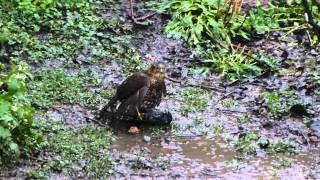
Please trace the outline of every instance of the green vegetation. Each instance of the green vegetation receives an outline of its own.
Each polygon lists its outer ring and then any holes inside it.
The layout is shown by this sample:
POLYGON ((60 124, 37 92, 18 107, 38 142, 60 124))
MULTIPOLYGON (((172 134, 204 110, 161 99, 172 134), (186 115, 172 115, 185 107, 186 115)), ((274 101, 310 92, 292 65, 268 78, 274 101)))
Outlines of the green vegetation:
POLYGON ((112 173, 111 169, 112 161, 109 152, 112 139, 111 133, 104 128, 96 129, 90 126, 86 125, 76 130, 68 129, 67 126, 62 123, 54 123, 44 120, 37 125, 39 131, 47 133, 45 146, 44 144, 42 151, 47 153, 49 156, 47 160, 38 168, 33 170, 28 173, 28 178, 48 178, 50 172, 61 173, 67 176, 79 177, 80 176, 95 178, 105 177, 112 173))
POLYGON ((241 52, 236 51, 234 52, 229 52, 226 50, 222 50, 218 53, 212 51, 205 54, 205 58, 206 68, 203 68, 203 71, 211 70, 218 73, 223 77, 228 79, 232 81, 239 80, 251 80, 255 74, 256 75, 261 74, 265 72, 270 72, 275 71, 278 67, 278 62, 272 59, 268 58, 264 56, 255 56, 257 55, 248 56, 241 52))
MULTIPOLYGON (((177 91, 172 97, 179 102, 176 110, 186 118, 191 118, 193 122, 172 121, 170 133, 165 127, 154 127, 150 135, 157 136, 173 133, 183 133, 187 130, 197 135, 221 135, 228 142, 233 142, 233 146, 239 155, 239 159, 232 161, 234 169, 240 169, 240 159, 264 151, 270 154, 295 152, 296 146, 294 142, 281 140, 275 142, 257 133, 246 133, 250 127, 254 127, 259 119, 250 110, 257 110, 250 105, 251 97, 265 99, 254 104, 268 110, 267 120, 280 119, 291 112, 293 106, 298 105, 298 109, 307 110, 309 103, 306 99, 319 95, 320 79, 317 65, 318 49, 313 52, 306 52, 306 56, 317 57, 306 66, 303 58, 298 63, 288 57, 292 50, 284 48, 295 46, 293 51, 299 51, 300 40, 313 46, 319 42, 320 31, 312 23, 320 25, 320 6, 316 6, 316 1, 308 0, 312 13, 306 17, 304 4, 299 1, 270 1, 270 5, 262 5, 258 2, 254 8, 244 7, 239 13, 234 5, 222 0, 170 0, 139 2, 133 4, 136 17, 141 16, 139 23, 133 21, 127 9, 128 1, 100 0, 1 0, 0 8, 0 169, 5 166, 25 167, 22 173, 23 178, 36 179, 47 179, 55 175, 72 178, 107 179, 112 172, 113 161, 110 150, 113 137, 108 129, 93 126, 98 109, 114 94, 112 89, 122 73, 124 77, 146 67, 141 55, 158 55, 168 63, 168 76, 184 78, 184 68, 198 66, 202 72, 214 72, 234 83, 222 84, 226 81, 217 81, 217 87, 229 92, 230 86, 242 81, 249 81, 247 85, 232 88, 243 90, 239 96, 232 94, 224 94, 229 97, 219 103, 230 110, 216 122, 208 121, 206 115, 214 111, 209 111, 213 96, 212 92, 199 88, 187 87, 177 91), (305 83, 302 91, 291 80, 275 77, 281 82, 271 82, 273 87, 269 88, 269 81, 264 79, 254 80, 277 72, 281 66, 283 71, 276 75, 286 76, 294 69, 294 76, 299 73, 299 81, 305 83), (184 40, 189 47, 163 39, 158 30, 163 22, 168 22, 162 29, 171 38, 184 40), (153 18, 141 4, 150 4, 158 12, 172 15, 169 20, 160 16, 153 18), (281 92, 275 91, 263 93, 261 97, 254 94, 242 95, 248 91, 254 91, 259 85, 257 91, 281 88, 287 85, 291 88, 281 92), (253 46, 262 38, 267 41, 269 37, 276 39, 259 51, 253 46), (242 102, 248 111, 246 114, 231 114, 242 102), (73 105, 79 105, 81 110, 74 112, 79 118, 73 119, 73 105), (265 55, 271 55, 276 57, 283 56, 284 61, 279 61, 265 55), (267 36, 272 31, 282 31, 277 35, 267 36), (271 51, 280 46, 279 52, 269 53, 269 45, 271 51), (280 40, 289 35, 294 35, 288 40, 280 40), (166 45, 164 51, 156 49, 166 45), (140 46, 141 52, 132 46, 140 46), (153 21, 156 26, 148 27, 153 21), (232 131, 238 125, 239 131, 232 131), (32 73, 28 67, 27 63, 31 65, 32 73), (104 87, 105 83, 113 87, 104 87), (304 90, 312 92, 310 96, 304 90), (235 134, 240 136, 233 140, 235 134), (102 83, 102 79, 110 82, 102 83), (258 55, 252 52, 263 53, 258 55)), ((144 149, 139 149, 125 157, 120 157, 129 168, 138 169, 166 168, 167 160, 159 158, 153 163, 146 162, 145 156, 150 153, 144 149)), ((291 162, 283 159, 274 168, 289 167, 291 162)), ((302 117, 307 129, 313 121, 314 116, 302 117)), ((298 130, 292 136, 300 136, 305 129, 298 130)), ((277 129, 268 124, 265 131, 277 129)), ((214 80, 204 77, 204 82, 208 80, 215 86, 214 80)), ((281 135, 296 131, 293 127, 281 135)), ((219 95, 225 95, 219 91, 219 95)))
POLYGON ((181 109, 183 115, 187 115, 188 113, 195 112, 203 111, 207 109, 209 105, 209 102, 212 98, 212 94, 209 92, 205 90, 198 88, 193 88, 189 87, 182 90, 181 94, 179 94, 174 96, 175 99, 181 101, 183 105, 181 109))
MULTIPOLYGON (((288 30, 292 32, 296 30, 307 29, 307 22, 304 17, 304 7, 301 3, 294 1, 287 3, 288 1, 272 2, 266 7, 258 2, 257 6, 249 10, 246 14, 237 12, 233 6, 226 1, 214 0, 189 0, 185 1, 177 0, 174 1, 164 0, 158 5, 158 12, 162 13, 166 12, 172 15, 171 21, 166 25, 165 30, 169 37, 177 38, 178 39, 182 38, 192 45, 204 44, 209 40, 225 48, 230 47, 233 39, 238 38, 250 39, 255 36, 264 34, 272 30, 279 29, 288 30)), ((312 7, 314 19, 320 19, 319 14, 319 10, 315 5, 312 7)), ((309 4, 312 4, 310 0, 309 4)))
POLYGON ((247 113, 242 116, 238 118, 238 122, 241 124, 249 123, 251 120, 252 115, 248 113, 247 113))
POLYGON ((267 152, 271 154, 274 153, 279 153, 294 152, 296 147, 296 145, 293 141, 289 141, 285 142, 277 141, 279 142, 276 142, 270 145, 270 146, 267 150, 267 152))
POLYGON ((230 47, 232 42, 232 38, 239 37, 246 39, 248 39, 256 34, 263 34, 272 29, 279 27, 279 22, 273 20, 272 18, 273 14, 278 13, 277 9, 273 7, 271 8, 264 8, 260 6, 250 11, 248 16, 245 16, 233 11, 230 11, 230 6, 226 1, 212 0, 205 0, 169 1, 165 0, 160 5, 160 12, 169 12, 172 16, 172 20, 166 25, 165 30, 169 37, 177 38, 178 39, 182 38, 188 41, 192 45, 196 45, 204 43, 208 40, 218 43, 221 47, 230 47))
POLYGON ((55 71, 43 69, 43 70, 37 72, 34 77, 32 81, 28 84, 30 90, 29 97, 31 99, 35 106, 39 107, 46 108, 58 103, 69 104, 79 104, 83 106, 94 106, 105 103, 106 100, 111 97, 112 91, 102 88, 101 80, 97 74, 93 71, 88 70, 86 71, 81 71, 72 75, 68 75, 61 69, 55 71))
POLYGON ((295 152, 296 145, 291 141, 283 142, 279 141, 274 143, 270 143, 269 140, 261 137, 256 133, 247 133, 237 138, 239 139, 234 141, 234 146, 236 150, 239 154, 238 154, 240 159, 245 157, 248 155, 255 155, 259 150, 263 150, 265 149, 267 153, 271 154, 280 153, 290 153, 295 152))
MULTIPOLYGON (((108 0, 92 0, 88 1, 84 0, 77 1, 71 0, 64 0, 54 1, 50 0, 38 1, 23 0, 15 1, 12 0, 8 1, 1 1, 0 8, 0 43, 8 50, 4 55, 12 59, 17 61, 21 59, 31 62, 60 61, 67 65, 72 66, 79 64, 90 64, 102 60, 117 60, 118 63, 128 68, 122 68, 126 72, 135 70, 141 66, 141 59, 136 50, 129 46, 128 39, 130 38, 126 36, 115 36, 111 33, 105 32, 109 27, 109 22, 103 19, 100 14, 102 10, 97 6, 109 6, 112 1, 108 0)), ((109 10, 115 10, 117 6, 115 5, 109 10)))
POLYGON ((216 125, 212 127, 214 128, 213 129, 214 133, 218 135, 223 133, 224 129, 224 126, 222 125, 216 125))
POLYGON ((156 137, 160 137, 164 135, 166 131, 165 132, 165 128, 156 126, 154 127, 152 127, 151 130, 151 135, 156 137))
POLYGON ((225 108, 230 109, 232 110, 237 108, 238 104, 237 103, 234 99, 228 98, 220 101, 221 105, 225 108))
MULTIPOLYGON (((52 158, 38 170, 30 173, 30 177, 35 178, 48 175, 47 172, 66 170, 70 172, 81 171, 75 165, 86 163, 84 170, 97 176, 102 174, 107 175, 110 169, 111 162, 108 150, 110 144, 111 134, 106 130, 96 130, 90 127, 84 127, 78 130, 67 130, 65 125, 58 129, 50 129, 53 124, 45 124, 41 127, 34 127, 33 118, 35 110, 31 105, 37 108, 49 108, 54 105, 65 104, 77 104, 88 107, 95 107, 106 102, 112 93, 109 89, 102 87, 101 78, 92 70, 78 70, 72 71, 64 67, 72 67, 76 69, 81 65, 96 63, 100 61, 116 60, 120 65, 129 68, 122 68, 123 72, 130 73, 141 67, 142 62, 139 53, 128 44, 129 36, 115 36, 111 33, 106 31, 109 27, 108 21, 102 18, 101 14, 103 8, 113 2, 109 0, 87 0, 60 0, 56 1, 48 0, 41 1, 21 0, 0 1, 0 61, 3 57, 19 64, 12 66, 12 71, 7 71, 1 63, 0 88, 0 144, 1 161, 9 161, 16 158, 19 154, 39 157, 37 152, 50 151, 52 158), (19 61, 24 60, 37 66, 48 62, 50 68, 45 68, 36 69, 32 78, 26 63, 19 61), (51 65, 61 67, 53 71, 51 65), (33 129, 43 129, 37 132, 33 129)), ((117 8, 115 4, 109 11, 113 11, 117 8)))
MULTIPOLYGON (((275 71, 279 65, 276 61, 266 57, 243 52, 244 49, 235 48, 234 42, 249 41, 267 33, 273 31, 287 31, 286 35, 291 34, 294 32, 304 30, 313 32, 310 39, 312 45, 317 43, 319 33, 315 27, 309 25, 310 21, 307 21, 305 17, 305 6, 297 1, 272 1, 266 6, 262 5, 260 1, 257 1, 256 7, 238 12, 236 5, 226 1, 214 0, 188 0, 184 1, 180 0, 171 1, 167 0, 162 0, 161 2, 152 6, 160 13, 167 13, 171 15, 171 19, 164 29, 168 36, 177 39, 184 39, 189 45, 197 47, 200 51, 200 58, 204 59, 206 66, 205 71, 211 70, 230 80, 249 80, 254 76, 262 73, 275 71)), ((313 20, 316 24, 320 24, 319 7, 310 1, 308 1, 312 11, 309 18, 313 20)))
MULTIPOLYGON (((38 144, 42 142, 42 137, 34 132, 32 127, 33 125, 33 117, 35 110, 30 104, 27 98, 26 94, 27 90, 26 87, 25 82, 31 75, 27 65, 25 62, 21 62, 17 65, 13 64, 11 66, 11 70, 6 73, 1 71, 0 76, 0 154, 1 152, 0 161, 0 166, 4 162, 19 157, 21 150, 23 154, 26 154, 29 148, 36 148, 38 144)), ((0 70, 3 71, 4 65, 0 63, 0 70)))
POLYGON ((274 168, 278 169, 281 168, 287 168, 292 166, 292 160, 290 159, 284 159, 282 160, 281 160, 275 164, 274 163, 274 168))
POLYGON ((279 95, 276 93, 266 93, 265 96, 266 102, 270 111, 270 113, 271 113, 273 117, 278 117, 278 115, 284 111, 284 107, 283 107, 281 102, 280 99, 279 95))
POLYGON ((302 105, 300 106, 305 107, 307 106, 309 102, 306 100, 298 98, 297 95, 294 94, 292 90, 285 90, 285 91, 278 93, 264 93, 264 98, 266 102, 268 108, 270 112, 272 117, 277 118, 278 118, 286 113, 288 114, 290 110, 291 107, 295 105, 302 105))

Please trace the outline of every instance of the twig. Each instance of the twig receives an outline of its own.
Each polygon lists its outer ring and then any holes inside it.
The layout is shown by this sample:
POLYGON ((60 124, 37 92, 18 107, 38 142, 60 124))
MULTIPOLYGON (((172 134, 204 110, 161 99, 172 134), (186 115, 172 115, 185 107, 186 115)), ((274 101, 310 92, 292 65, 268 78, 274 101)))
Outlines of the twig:
POLYGON ((243 114, 248 113, 245 111, 240 111, 228 109, 218 109, 220 108, 216 109, 219 111, 226 112, 238 113, 243 114))
POLYGON ((135 24, 139 24, 139 21, 142 21, 150 17, 155 15, 156 14, 155 12, 147 14, 147 15, 140 17, 135 17, 133 7, 133 0, 131 0, 129 1, 130 5, 130 15, 132 19, 135 24))
POLYGON ((232 94, 236 92, 236 90, 232 91, 224 95, 224 96, 217 100, 217 103, 226 98, 232 94))
POLYGON ((308 30, 306 30, 307 35, 311 48, 313 45, 312 39, 308 30))
POLYGON ((304 134, 306 133, 301 132, 303 133, 301 133, 304 138, 306 141, 308 145, 308 150, 310 151, 311 150, 310 139, 304 134))
POLYGON ((224 92, 226 91, 212 86, 208 86, 200 84, 192 84, 188 83, 187 86, 194 87, 198 87, 203 89, 216 91, 220 92, 224 92))
POLYGON ((173 82, 177 83, 181 83, 181 81, 177 79, 176 79, 166 76, 166 80, 167 79, 173 82))
POLYGON ((40 159, 38 158, 33 156, 29 156, 30 159, 42 162, 43 163, 47 163, 49 161, 47 160, 40 159))
POLYGON ((190 131, 193 135, 169 135, 165 136, 167 135, 161 136, 151 136, 151 137, 156 139, 161 138, 186 138, 186 139, 188 138, 193 139, 191 138, 204 137, 203 135, 198 135, 194 132, 190 131))
POLYGON ((130 10, 130 15, 133 19, 134 18, 133 9, 133 0, 129 0, 130 6, 130 8, 131 12, 130 10))
POLYGON ((104 127, 106 125, 97 120, 89 117, 88 116, 84 117, 88 120, 89 120, 99 125, 104 127))
POLYGON ((154 12, 152 13, 150 13, 146 15, 141 17, 135 18, 137 21, 141 21, 153 16, 157 13, 154 12))
MULTIPOLYGON (((51 109, 55 110, 56 111, 61 114, 64 114, 64 112, 60 109, 58 107, 52 106, 51 109)), ((50 109, 50 108, 49 108, 49 109, 50 109)))
POLYGON ((135 24, 136 22, 137 24, 137 21, 134 15, 133 4, 133 0, 129 0, 130 4, 130 14, 131 18, 135 24))
POLYGON ((232 86, 241 81, 238 79, 236 80, 235 80, 227 84, 227 86, 232 86))

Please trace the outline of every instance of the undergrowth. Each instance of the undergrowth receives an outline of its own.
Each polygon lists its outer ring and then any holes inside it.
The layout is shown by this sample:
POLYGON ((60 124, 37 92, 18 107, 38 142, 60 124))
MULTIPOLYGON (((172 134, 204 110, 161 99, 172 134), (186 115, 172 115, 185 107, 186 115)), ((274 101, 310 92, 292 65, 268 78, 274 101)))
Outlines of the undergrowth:
MULTIPOLYGON (((205 43, 209 40, 224 48, 230 47, 234 38, 242 38, 248 40, 258 35, 262 35, 273 30, 288 30, 292 32, 296 30, 307 29, 307 22, 304 17, 304 7, 301 3, 294 1, 289 2, 285 1, 270 2, 267 6, 263 6, 259 0, 255 6, 255 7, 241 12, 234 9, 235 4, 226 1, 214 0, 188 0, 184 1, 178 0, 173 1, 163 0, 157 6, 158 12, 171 14, 172 18, 165 27, 165 31, 169 37, 185 39, 191 45, 196 45, 205 43)), ((319 21, 319 9, 314 5, 312 8, 313 15, 317 22, 319 21)))
POLYGON ((278 62, 274 60, 264 56, 250 55, 252 56, 246 55, 242 52, 238 51, 230 52, 224 49, 217 53, 211 50, 205 54, 205 58, 204 62, 206 66, 201 70, 205 72, 210 71, 210 70, 219 73, 223 77, 232 81, 239 80, 250 80, 256 75, 276 71, 278 68, 278 62))
POLYGON ((104 19, 101 15, 102 9, 107 8, 111 11, 115 11, 118 5, 109 0, 92 0, 88 1, 84 0, 77 1, 73 0, 60 0, 56 1, 48 0, 41 1, 21 0, 0 1, 0 43, 3 49, 0 53, 0 56, 17 61, 21 59, 29 62, 36 63, 49 61, 62 62, 66 65, 90 64, 104 60, 117 60, 121 65, 126 66, 132 61, 134 62, 130 68, 123 70, 132 72, 135 68, 139 68, 141 62, 136 60, 140 58, 138 52, 128 44, 130 36, 114 36, 113 32, 108 32, 111 21, 104 19))
MULTIPOLYGON (((171 15, 171 19, 165 26, 164 30, 168 36, 177 39, 184 39, 191 46, 202 50, 199 54, 206 56, 205 61, 210 66, 206 68, 219 73, 224 77, 230 80, 246 80, 252 78, 252 76, 260 74, 270 70, 274 71, 276 69, 275 65, 275 61, 265 57, 252 54, 247 55, 239 49, 235 49, 234 44, 254 40, 271 31, 285 31, 286 35, 303 30, 308 31, 312 46, 318 42, 318 34, 311 27, 305 17, 305 8, 300 1, 271 1, 268 5, 264 5, 259 1, 251 8, 247 8, 243 10, 237 10, 237 5, 229 1, 211 0, 185 0, 187 1, 177 0, 171 1, 167 0, 163 0, 158 3, 149 3, 149 5, 159 13, 165 13, 171 15), (207 46, 212 43, 213 47, 207 46)), ((312 17, 316 24, 320 23, 319 8, 314 3, 308 1, 312 11, 312 17)))
POLYGON ((4 65, 0 63, 0 70, 5 72, 0 72, 0 155, 0 166, 3 163, 9 162, 18 158, 21 153, 26 154, 34 149, 42 142, 42 137, 33 131, 33 117, 35 110, 30 104, 30 102, 26 95, 27 91, 25 82, 31 75, 27 65, 25 62, 21 62, 17 65, 13 64, 12 63, 10 71, 3 71, 4 65))

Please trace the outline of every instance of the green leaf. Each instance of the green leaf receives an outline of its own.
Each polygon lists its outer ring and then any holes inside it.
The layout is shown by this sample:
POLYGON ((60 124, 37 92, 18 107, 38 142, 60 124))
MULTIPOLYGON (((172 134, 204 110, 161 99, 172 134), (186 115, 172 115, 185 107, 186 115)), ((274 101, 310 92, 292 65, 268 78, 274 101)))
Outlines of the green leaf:
POLYGON ((9 92, 16 92, 20 90, 23 85, 20 81, 16 79, 13 79, 8 82, 8 86, 9 92))
POLYGON ((2 116, 10 111, 11 104, 7 101, 6 100, 0 99, 0 116, 2 116))
POLYGON ((1 116, 0 119, 1 120, 3 120, 5 122, 9 122, 14 120, 14 119, 10 113, 10 115, 6 114, 5 114, 1 116))
POLYGON ((4 139, 11 137, 11 134, 9 130, 7 129, 6 129, 0 125, 0 140, 1 138, 4 139))
POLYGON ((19 152, 19 148, 17 144, 13 142, 12 141, 9 145, 9 149, 16 154, 20 153, 19 152))

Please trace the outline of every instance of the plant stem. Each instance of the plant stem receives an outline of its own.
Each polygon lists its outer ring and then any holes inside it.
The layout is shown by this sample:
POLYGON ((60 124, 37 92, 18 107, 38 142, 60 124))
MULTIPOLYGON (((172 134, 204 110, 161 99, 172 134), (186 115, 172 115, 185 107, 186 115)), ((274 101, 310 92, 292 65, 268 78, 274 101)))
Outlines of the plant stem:
POLYGON ((316 33, 320 36, 320 26, 317 25, 314 20, 312 14, 312 10, 310 8, 307 0, 302 0, 305 10, 305 14, 306 13, 308 18, 306 19, 309 24, 315 29, 316 33))

